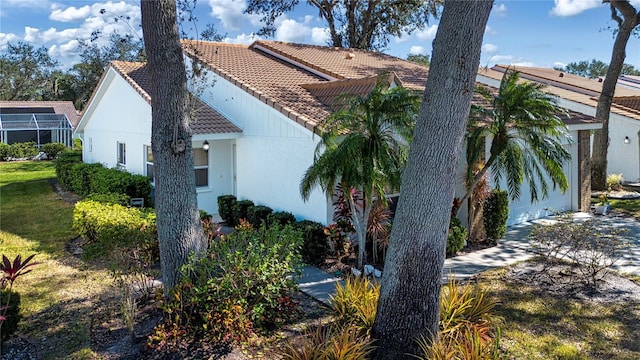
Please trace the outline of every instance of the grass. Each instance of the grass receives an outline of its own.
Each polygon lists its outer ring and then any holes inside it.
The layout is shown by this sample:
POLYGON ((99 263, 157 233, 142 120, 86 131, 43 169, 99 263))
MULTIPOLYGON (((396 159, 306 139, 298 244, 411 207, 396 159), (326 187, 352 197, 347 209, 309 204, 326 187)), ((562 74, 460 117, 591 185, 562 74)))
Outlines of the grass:
POLYGON ((491 295, 500 300, 501 305, 496 308, 496 315, 502 319, 499 325, 502 330, 501 348, 508 353, 509 358, 518 359, 636 359, 640 359, 640 302, 597 303, 568 296, 561 297, 548 293, 538 285, 513 281, 505 268, 485 273, 481 276, 481 282, 491 295))
POLYGON ((635 217, 635 218, 640 219, 640 199, 628 200, 619 200, 611 199, 609 200, 611 208, 618 211, 623 212, 635 217))
POLYGON ((35 261, 40 262, 30 273, 18 279, 14 287, 22 296, 21 312, 23 317, 17 332, 38 344, 47 338, 46 347, 40 349, 42 359, 78 358, 95 358, 90 343, 91 326, 96 317, 104 315, 95 309, 95 300, 108 295, 111 283, 108 271, 90 266, 69 254, 65 249, 66 243, 77 235, 71 230, 73 206, 60 199, 54 192, 50 182, 56 176, 53 162, 0 162, 0 242, 1 252, 11 258, 19 254, 24 257, 36 253, 35 261))

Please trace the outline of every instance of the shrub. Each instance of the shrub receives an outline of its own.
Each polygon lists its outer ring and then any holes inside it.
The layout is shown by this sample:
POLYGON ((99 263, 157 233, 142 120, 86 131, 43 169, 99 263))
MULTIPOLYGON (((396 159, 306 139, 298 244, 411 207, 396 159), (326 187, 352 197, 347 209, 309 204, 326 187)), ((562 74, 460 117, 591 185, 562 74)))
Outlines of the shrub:
POLYGON ((609 174, 606 179, 606 183, 608 191, 618 191, 622 190, 622 185, 624 181, 623 174, 621 173, 619 174, 609 174))
POLYGON ((257 228, 261 226, 262 224, 267 222, 268 216, 274 211, 270 207, 261 205, 253 206, 248 208, 247 213, 247 219, 253 226, 257 228))
POLYGON ((268 220, 268 224, 272 225, 275 224, 282 226, 295 223, 296 222, 296 218, 295 217, 292 213, 283 211, 279 211, 273 213, 269 215, 268 220))
POLYGON ((88 258, 97 257, 107 254, 117 247, 141 250, 146 262, 150 264, 158 258, 158 244, 155 211, 146 209, 131 208, 116 204, 110 204, 89 200, 84 200, 76 203, 73 214, 73 229, 89 241, 89 245, 85 247, 84 256, 88 258))
POLYGON ((234 226, 233 219, 233 208, 235 203, 238 199, 233 195, 222 195, 217 197, 218 208, 218 212, 223 221, 229 225, 234 226))
POLYGON ((88 164, 80 162, 82 163, 77 163, 71 166, 70 173, 70 180, 71 190, 78 195, 85 197, 92 193, 95 193, 93 183, 99 176, 98 174, 104 167, 99 163, 88 164))
POLYGON ((61 152, 56 160, 55 159, 56 174, 59 183, 64 189, 68 190, 72 190, 71 181, 71 170, 72 166, 78 163, 82 163, 82 155, 81 151, 75 150, 66 149, 61 152))
POLYGON ((289 341, 280 352, 283 359, 294 360, 340 360, 344 359, 363 360, 368 359, 371 354, 375 349, 372 339, 360 335, 355 331, 346 327, 328 327, 318 326, 315 331, 308 330, 305 335, 305 339, 297 346, 289 341))
POLYGON ((446 253, 449 255, 454 254, 461 250, 464 247, 467 235, 467 230, 462 224, 460 220, 456 217, 452 217, 450 222, 448 236, 446 246, 446 253))
POLYGON ((8 158, 10 153, 11 148, 10 145, 4 143, 0 143, 0 161, 7 161, 8 158))
POLYGON ((553 283, 557 283, 572 286, 579 283, 595 288, 610 268, 628 252, 629 243, 622 235, 626 230, 615 228, 600 221, 594 220, 575 222, 571 216, 561 216, 555 224, 541 226, 537 225, 531 232, 529 236, 533 244, 534 251, 543 256, 545 267, 541 270, 548 275, 553 283), (566 272, 559 273, 547 271, 561 259, 582 265, 573 268, 573 272, 568 277, 566 272))
POLYGON ((242 200, 236 201, 233 205, 233 217, 232 221, 234 226, 238 224, 242 219, 248 220, 248 209, 254 206, 253 201, 249 200, 242 200))
POLYGON ((2 289, 0 292, 0 307, 9 306, 4 311, 0 311, 0 314, 6 318, 6 320, 0 322, 1 326, 0 341, 5 341, 17 330, 18 324, 21 318, 20 313, 20 296, 18 292, 2 289), (6 299, 9 299, 8 303, 6 299))
POLYGON ((50 143, 44 144, 41 148, 41 149, 46 155, 48 160, 54 160, 66 147, 64 144, 56 142, 52 143, 50 143))
POLYGON ((116 204, 124 206, 129 206, 131 198, 127 194, 113 193, 100 194, 94 193, 90 195, 85 199, 95 201, 102 203, 109 204, 116 204))
POLYGON ((491 192, 484 205, 483 217, 483 221, 487 237, 487 241, 491 244, 497 244, 499 240, 506 234, 508 215, 509 211, 508 204, 509 204, 507 192, 503 190, 498 190, 496 189, 491 192))
POLYGON ((32 158, 38 155, 40 151, 36 147, 35 142, 24 142, 22 143, 15 143, 10 146, 9 157, 16 159, 28 158, 32 158))
POLYGON ((349 277, 345 280, 344 285, 337 284, 335 294, 330 296, 330 304, 339 322, 346 327, 351 327, 357 330, 360 335, 369 335, 372 329, 376 314, 378 300, 380 292, 380 284, 375 282, 370 281, 367 277, 349 277))
POLYGON ((73 141, 73 149, 82 152, 82 143, 81 139, 77 138, 74 138, 73 141))
POLYGON ((294 226, 302 233, 303 242, 301 250, 301 255, 304 262, 311 264, 319 264, 323 263, 328 251, 327 237, 324 232, 324 227, 321 223, 308 220, 304 220, 294 223, 294 226))
POLYGON ((208 337, 215 341, 242 341, 251 337, 255 331, 269 330, 288 320, 295 311, 295 304, 288 295, 298 284, 294 276, 298 274, 301 264, 299 249, 301 242, 300 233, 291 226, 267 228, 263 226, 257 230, 237 231, 211 243, 208 256, 192 261, 183 268, 183 284, 176 289, 175 296, 176 302, 169 304, 169 312, 177 314, 176 321, 192 330, 197 329, 205 329, 208 337))

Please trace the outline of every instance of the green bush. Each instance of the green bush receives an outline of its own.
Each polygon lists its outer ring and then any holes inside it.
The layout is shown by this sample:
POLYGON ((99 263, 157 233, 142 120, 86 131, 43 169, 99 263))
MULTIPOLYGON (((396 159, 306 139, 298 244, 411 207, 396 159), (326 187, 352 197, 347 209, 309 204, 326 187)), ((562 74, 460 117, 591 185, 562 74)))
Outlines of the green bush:
POLYGON ((18 292, 12 291, 9 293, 8 289, 6 290, 0 290, 0 307, 4 307, 7 303, 7 299, 10 294, 10 298, 8 304, 9 307, 6 310, 6 314, 4 311, 0 311, 0 314, 4 314, 6 320, 2 324, 1 331, 0 335, 1 341, 7 340, 9 336, 11 336, 17 330, 18 324, 21 318, 20 313, 20 296, 18 292))
POLYGON ((304 220, 294 223, 294 226, 301 232, 303 240, 301 251, 301 255, 304 262, 311 264, 321 264, 323 263, 328 252, 327 236, 324 232, 324 225, 320 223, 308 220, 304 220))
POLYGON ((155 211, 148 209, 131 208, 116 204, 101 203, 93 200, 84 200, 76 203, 73 214, 73 229, 88 240, 89 245, 85 247, 84 255, 88 258, 97 257, 108 254, 115 248, 133 248, 138 249, 146 256, 145 260, 150 264, 157 259, 158 249, 158 244, 155 211))
POLYGON ((233 205, 233 215, 232 220, 233 226, 237 225, 243 219, 247 220, 248 209, 254 206, 253 201, 249 200, 242 200, 236 201, 233 205))
POLYGON ((10 146, 9 157, 17 159, 28 158, 32 158, 38 155, 39 151, 36 146, 35 142, 24 142, 22 143, 15 143, 10 146))
POLYGON ((72 177, 71 168, 76 164, 82 162, 82 155, 81 151, 75 150, 66 149, 61 152, 56 160, 55 159, 56 174, 59 183, 64 189, 68 190, 72 190, 71 181, 71 175, 72 177))
POLYGON ((99 163, 89 164, 80 162, 72 165, 69 174, 70 186, 70 190, 80 196, 85 197, 92 193, 97 193, 93 190, 94 186, 93 184, 99 176, 98 174, 104 167, 99 163))
POLYGON ((491 192, 484 204, 483 221, 487 237, 487 241, 491 244, 497 244, 499 240, 506 234, 509 209, 508 205, 509 205, 508 195, 506 191, 496 189, 491 192))
POLYGON ((124 206, 129 206, 131 198, 125 194, 116 193, 100 194, 95 193, 93 194, 89 194, 86 199, 87 200, 97 201, 98 202, 108 204, 116 204, 124 206))
POLYGON ((268 216, 268 224, 273 225, 273 224, 277 224, 281 226, 292 224, 296 222, 296 218, 295 217, 292 213, 283 211, 279 211, 273 213, 268 216))
POLYGON ((41 148, 41 149, 46 155, 48 160, 54 160, 66 147, 64 144, 56 142, 52 142, 54 143, 50 143, 44 144, 41 148))
POLYGON ((4 143, 0 143, 0 161, 7 161, 7 159, 9 156, 11 148, 10 145, 4 143))
POLYGON ((169 305, 169 312, 178 315, 174 318, 190 330, 205 329, 208 337, 215 341, 242 341, 252 336, 254 331, 270 330, 288 320, 295 312, 295 304, 288 295, 298 286, 294 275, 299 273, 301 262, 298 250, 301 244, 301 234, 291 226, 282 228, 277 226, 269 228, 263 226, 259 230, 237 231, 213 242, 209 250, 209 255, 191 262, 183 268, 183 283, 176 290, 175 299, 180 299, 169 305))
POLYGON ((247 213, 247 219, 254 227, 259 228, 262 224, 267 222, 268 216, 274 211, 270 207, 261 205, 256 205, 258 206, 253 206, 248 208, 247 213))
POLYGON ((233 195, 222 195, 217 197, 218 208, 218 212, 223 221, 229 225, 233 226, 233 210, 234 205, 238 199, 233 195))
POLYGON ((448 235, 446 247, 446 254, 450 255, 454 254, 459 251, 464 247, 467 235, 467 230, 462 224, 460 220, 456 217, 452 217, 450 222, 448 235))

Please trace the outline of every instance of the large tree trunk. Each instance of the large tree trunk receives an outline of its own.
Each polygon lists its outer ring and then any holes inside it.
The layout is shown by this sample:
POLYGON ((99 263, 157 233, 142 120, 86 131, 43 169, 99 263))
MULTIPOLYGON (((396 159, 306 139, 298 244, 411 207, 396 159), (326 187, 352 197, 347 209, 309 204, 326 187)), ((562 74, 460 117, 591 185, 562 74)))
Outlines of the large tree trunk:
POLYGON ((620 0, 610 0, 612 14, 612 18, 618 23, 618 27, 613 49, 610 63, 603 84, 596 111, 596 117, 603 121, 602 129, 596 130, 594 136, 592 155, 592 165, 591 188, 597 190, 606 190, 607 164, 607 158, 609 142, 609 124, 610 112, 613 99, 618 78, 620 76, 626 55, 626 46, 633 29, 640 24, 640 15, 628 1, 620 0), (618 11, 624 16, 621 19, 616 11, 618 11))
POLYGON ((447 0, 433 46, 433 56, 422 104, 401 188, 401 192, 384 269, 380 298, 373 333, 379 341, 375 359, 405 359, 407 353, 417 353, 415 340, 420 336, 436 336, 438 328, 442 272, 445 256, 445 247, 456 178, 455 174, 464 136, 479 63, 481 46, 486 23, 494 0, 447 0))
POLYGON ((181 45, 179 41, 175 0, 141 0, 142 22, 147 58, 147 70, 151 78, 152 134, 152 147, 155 171, 155 202, 160 250, 160 258, 164 283, 165 297, 179 281, 180 267, 187 262, 191 253, 200 254, 206 249, 206 243, 198 213, 192 153, 192 138, 189 124, 187 80, 181 45))

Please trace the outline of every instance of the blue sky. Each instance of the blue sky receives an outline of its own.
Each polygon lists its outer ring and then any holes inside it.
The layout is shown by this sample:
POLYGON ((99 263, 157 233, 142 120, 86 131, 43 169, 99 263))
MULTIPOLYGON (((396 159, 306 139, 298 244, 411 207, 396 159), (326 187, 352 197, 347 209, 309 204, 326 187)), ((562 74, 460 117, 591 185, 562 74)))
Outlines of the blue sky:
MULTIPOLYGON (((607 5, 603 5, 601 0, 496 0, 484 37, 481 66, 490 66, 496 63, 543 67, 551 67, 575 61, 597 59, 608 62, 613 44, 613 33, 607 28, 616 26, 610 18, 610 12, 607 5)), ((7 42, 25 41, 37 46, 46 46, 52 58, 59 60, 64 69, 77 61, 78 41, 88 41, 92 31, 130 33, 134 28, 141 36, 139 1, 120 0, 104 1, 70 0, 0 0, 0 51, 6 51, 7 42), (113 18, 118 15, 130 17, 129 25, 122 21, 115 22, 113 18), (100 14, 100 9, 106 9, 106 14, 100 14)), ((237 43, 249 43, 258 38, 253 35, 260 28, 259 17, 241 13, 246 7, 246 0, 198 0, 196 12, 199 28, 203 29, 207 23, 213 23, 219 31, 228 35, 225 41, 237 43)), ((296 11, 278 19, 278 30, 274 40, 326 45, 326 34, 323 22, 317 18, 317 12, 307 6, 305 0, 301 0, 296 11)), ((425 29, 391 39, 385 53, 404 58, 411 53, 431 55, 431 43, 437 31, 437 22, 435 18, 425 29)), ((640 39, 633 37, 627 45, 627 62, 640 69, 640 39)), ((640 0, 630 0, 636 7, 640 7, 640 0)))

